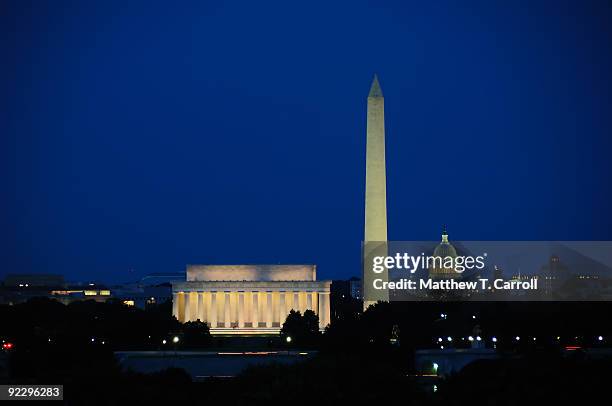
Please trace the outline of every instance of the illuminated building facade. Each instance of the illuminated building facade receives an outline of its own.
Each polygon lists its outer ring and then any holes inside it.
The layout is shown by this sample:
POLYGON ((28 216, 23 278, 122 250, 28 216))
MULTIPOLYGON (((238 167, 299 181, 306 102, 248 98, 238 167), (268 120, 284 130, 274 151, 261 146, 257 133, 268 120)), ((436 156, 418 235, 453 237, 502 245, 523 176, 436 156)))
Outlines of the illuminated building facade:
MULTIPOLYGON (((448 257, 455 258, 458 256, 455 247, 449 242, 447 229, 445 225, 442 234, 441 241, 434 250, 433 257, 444 259, 448 257)), ((454 268, 444 268, 440 262, 434 262, 434 265, 429 270, 429 276, 433 279, 455 279, 461 277, 461 273, 456 272, 454 268)))
POLYGON ((207 323, 212 334, 277 334, 291 309, 302 312, 309 309, 315 312, 319 318, 320 328, 324 328, 330 322, 330 289, 331 281, 316 281, 316 267, 312 265, 188 265, 186 281, 173 283, 172 289, 173 315, 181 322, 200 320, 207 323))

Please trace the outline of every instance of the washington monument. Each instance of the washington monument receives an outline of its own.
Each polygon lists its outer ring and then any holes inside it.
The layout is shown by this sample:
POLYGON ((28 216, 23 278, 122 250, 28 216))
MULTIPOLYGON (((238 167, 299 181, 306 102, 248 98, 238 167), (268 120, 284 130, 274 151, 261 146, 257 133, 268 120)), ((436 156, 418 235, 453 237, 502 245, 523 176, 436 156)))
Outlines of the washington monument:
MULTIPOLYGON (((365 200, 365 228, 363 252, 364 260, 372 255, 381 256, 386 256, 387 248, 386 170, 385 153, 384 97, 376 74, 373 79, 367 101, 366 177, 365 200)), ((372 283, 375 278, 381 278, 386 281, 388 276, 386 271, 379 275, 374 274, 364 261, 363 272, 363 279, 364 309, 379 300, 388 301, 388 292, 375 290, 372 283)))

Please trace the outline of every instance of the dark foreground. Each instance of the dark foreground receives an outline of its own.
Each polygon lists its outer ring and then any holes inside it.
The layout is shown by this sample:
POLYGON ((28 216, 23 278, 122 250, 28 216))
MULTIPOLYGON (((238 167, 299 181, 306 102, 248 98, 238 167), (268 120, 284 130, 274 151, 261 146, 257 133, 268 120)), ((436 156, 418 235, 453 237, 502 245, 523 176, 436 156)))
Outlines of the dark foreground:
POLYGON ((611 309, 607 304, 574 304, 568 308, 555 304, 513 306, 487 304, 435 305, 412 305, 409 309, 383 304, 361 314, 349 305, 323 334, 309 328, 317 322, 298 317, 287 321, 280 337, 252 342, 245 340, 233 342, 210 336, 204 323, 181 324, 169 316, 169 310, 162 307, 145 310, 129 309, 118 304, 80 303, 68 306, 41 301, 0 308, 0 337, 15 347, 0 352, 0 384, 64 384, 65 405, 167 404, 208 404, 219 402, 223 404, 340 404, 383 404, 387 402, 422 405, 482 405, 563 404, 606 399, 612 370, 608 346, 612 331, 607 319, 611 309), (163 369, 153 373, 138 373, 125 367, 116 355, 118 351, 187 351, 197 353, 275 352, 306 353, 310 355, 296 362, 255 363, 228 378, 199 376, 197 380, 185 370, 177 368, 163 369), (459 371, 442 376, 415 364, 416 350, 438 350, 440 338, 444 338, 446 350, 470 348, 469 334, 482 338, 482 346, 499 354, 499 358, 472 362, 459 371), (282 338, 293 337, 290 344, 282 338), (177 344, 171 341, 173 337, 179 337, 177 344))

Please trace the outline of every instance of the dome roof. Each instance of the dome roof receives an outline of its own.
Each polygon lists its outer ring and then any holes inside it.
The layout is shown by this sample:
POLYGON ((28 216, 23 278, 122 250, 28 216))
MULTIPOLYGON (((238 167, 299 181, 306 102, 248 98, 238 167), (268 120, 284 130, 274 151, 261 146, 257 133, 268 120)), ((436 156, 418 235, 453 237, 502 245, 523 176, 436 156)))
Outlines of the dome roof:
POLYGON ((435 247, 433 256, 447 257, 448 256, 452 257, 456 257, 457 253, 455 247, 449 243, 448 238, 448 234, 445 226, 442 233, 442 239, 440 243, 435 247))
MULTIPOLYGON (((434 257, 439 257, 443 259, 447 257, 451 257, 453 258, 457 257, 457 252, 455 248, 448 240, 448 235, 445 227, 442 234, 442 239, 440 243, 435 247, 433 254, 434 257)), ((440 265, 435 265, 429 268, 429 273, 430 277, 439 279, 443 279, 456 278, 460 277, 460 273, 455 272, 454 268, 446 268, 440 265)))
POLYGON ((434 251, 433 256, 438 257, 438 256, 443 258, 446 257, 457 257, 457 253, 456 250, 453 245, 448 242, 441 242, 441 243, 437 245, 434 251))

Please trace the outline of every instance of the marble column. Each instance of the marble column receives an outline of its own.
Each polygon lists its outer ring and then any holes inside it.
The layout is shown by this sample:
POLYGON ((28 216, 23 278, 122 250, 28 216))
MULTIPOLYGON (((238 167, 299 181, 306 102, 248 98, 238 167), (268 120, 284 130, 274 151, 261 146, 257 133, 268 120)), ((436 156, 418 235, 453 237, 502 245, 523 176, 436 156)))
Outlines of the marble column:
POLYGON ((238 327, 240 328, 244 328, 245 324, 245 293, 243 292, 239 292, 238 295, 238 327))
POLYGON ((209 327, 212 328, 216 328, 217 326, 217 293, 215 292, 211 292, 211 296, 210 317, 210 322, 209 327))
POLYGON ((230 292, 225 292, 224 315, 224 324, 225 328, 227 328, 231 327, 231 303, 230 292))
POLYGON ((208 325, 209 329, 211 327, 210 323, 212 316, 211 311, 211 307, 212 303, 210 303, 210 292, 203 292, 204 298, 204 319, 208 325))
POLYGON ((273 319, 273 311, 272 296, 272 292, 267 292, 267 296, 266 317, 266 327, 270 328, 272 327, 273 319))
POLYGON ((293 305, 292 307, 294 311, 300 311, 299 294, 299 292, 294 292, 293 295, 293 305))
POLYGON ((198 293, 196 292, 191 292, 189 293, 190 303, 190 311, 191 321, 193 321, 197 320, 198 316, 198 293))
POLYGON ((306 295, 307 302, 306 303, 306 309, 309 309, 314 311, 317 310, 313 308, 312 292, 307 292, 306 295))
POLYGON ((197 315, 198 313, 197 320, 198 318, 201 322, 205 322, 204 311, 204 294, 203 292, 199 292, 197 293, 198 299, 198 303, 197 308, 198 310, 197 315))
POLYGON ((190 309, 190 294, 191 293, 188 292, 184 293, 184 318, 183 322, 187 322, 190 321, 191 316, 190 309))
POLYGON ((323 328, 329 324, 329 293, 323 292, 319 294, 319 312, 320 328, 323 328))
POLYGON ((286 319, 287 314, 285 292, 280 292, 279 297, 279 321, 281 328, 286 319))
POLYGON ((230 323, 229 327, 232 327, 236 325, 237 319, 237 306, 238 308, 237 292, 231 292, 229 293, 230 301, 230 323))
POLYGON ((253 301, 252 304, 252 326, 256 329, 259 325, 259 303, 258 299, 259 293, 257 292, 252 292, 253 301))

